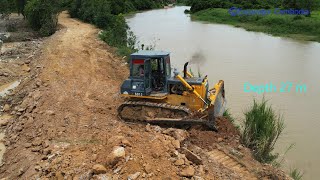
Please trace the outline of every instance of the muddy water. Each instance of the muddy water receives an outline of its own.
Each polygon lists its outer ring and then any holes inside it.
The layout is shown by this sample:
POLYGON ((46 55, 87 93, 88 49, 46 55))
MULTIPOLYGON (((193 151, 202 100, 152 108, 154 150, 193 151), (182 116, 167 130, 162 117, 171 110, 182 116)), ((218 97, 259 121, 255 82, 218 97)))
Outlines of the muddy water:
POLYGON ((210 24, 191 21, 190 16, 183 13, 187 7, 176 7, 174 8, 149 11, 137 14, 127 19, 129 25, 141 43, 155 45, 157 50, 165 50, 171 52, 173 66, 182 70, 184 62, 192 60, 192 69, 196 75, 199 68, 202 75, 208 75, 212 85, 220 79, 225 80, 226 95, 228 99, 228 106, 232 112, 239 120, 243 118, 243 113, 252 103, 254 97, 260 99, 264 95, 275 108, 283 113, 286 125, 285 134, 278 144, 277 151, 281 153, 293 142, 297 145, 287 154, 285 162, 287 168, 298 168, 305 171, 304 179, 315 179, 320 176, 319 168, 320 164, 320 141, 318 140, 320 125, 319 117, 320 95, 319 69, 320 65, 320 44, 312 42, 301 42, 284 38, 270 36, 262 33, 250 32, 226 25, 210 24), (259 94, 251 92, 245 92, 244 87, 245 82, 255 85, 270 83, 277 87, 277 91, 259 94), (282 82, 292 83, 291 92, 280 92, 282 82), (295 91, 297 84, 307 86, 306 92, 295 91))

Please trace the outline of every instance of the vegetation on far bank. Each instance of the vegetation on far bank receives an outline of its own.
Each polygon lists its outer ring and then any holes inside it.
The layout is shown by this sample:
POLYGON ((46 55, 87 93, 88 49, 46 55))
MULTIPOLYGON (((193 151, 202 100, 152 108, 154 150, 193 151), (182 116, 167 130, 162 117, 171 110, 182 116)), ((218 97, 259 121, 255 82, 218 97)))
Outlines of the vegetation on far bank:
POLYGON ((194 13, 203 10, 213 8, 221 8, 228 9, 232 7, 236 7, 244 9, 270 9, 274 8, 287 9, 293 8, 291 9, 305 9, 310 11, 319 10, 320 6, 320 0, 249 0, 245 1, 241 0, 185 0, 187 5, 191 6, 191 12, 194 13))
POLYGON ((316 41, 320 42, 320 11, 313 11, 311 17, 287 15, 277 15, 273 14, 262 16, 263 15, 240 16, 232 16, 229 14, 227 9, 216 8, 214 9, 208 9, 197 12, 191 15, 194 20, 213 22, 216 23, 227 24, 232 25, 237 27, 241 27, 249 31, 263 32, 277 36, 281 36, 304 40, 316 41))
POLYGON ((302 40, 316 41, 320 42, 320 0, 288 0, 268 1, 264 0, 262 1, 252 0, 248 1, 234 0, 185 0, 187 5, 191 6, 190 12, 194 20, 233 25, 237 27, 241 27, 249 31, 253 31, 262 32, 277 36, 289 37, 302 40), (254 10, 263 9, 272 10, 276 8, 281 10, 286 9, 301 9, 308 10, 311 14, 297 15, 284 15, 271 13, 267 15, 239 15, 233 16, 229 14, 229 10, 231 7, 235 7, 243 9, 249 9, 254 10))

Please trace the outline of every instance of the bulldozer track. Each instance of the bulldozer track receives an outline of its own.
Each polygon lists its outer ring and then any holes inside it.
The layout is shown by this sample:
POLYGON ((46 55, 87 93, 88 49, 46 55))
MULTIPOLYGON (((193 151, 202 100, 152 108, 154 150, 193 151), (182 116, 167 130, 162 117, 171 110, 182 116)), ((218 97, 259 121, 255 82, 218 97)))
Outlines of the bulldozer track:
POLYGON ((198 119, 200 118, 191 119, 193 114, 192 113, 188 107, 182 106, 172 105, 165 103, 159 103, 140 101, 128 101, 119 106, 118 111, 119 118, 127 122, 136 123, 149 123, 153 124, 176 125, 183 125, 198 124, 202 124, 206 122, 206 121, 198 119), (166 110, 171 113, 169 116, 175 116, 173 117, 148 117, 148 115, 144 114, 146 112, 143 112, 143 108, 148 108, 150 109, 144 111, 146 111, 155 110, 154 114, 158 114, 156 116, 162 115, 165 116, 165 112, 166 110), (122 112, 128 107, 132 108, 131 109, 127 116, 124 116, 125 112, 122 112), (140 110, 140 113, 136 112, 140 110))
POLYGON ((257 179, 247 168, 247 167, 240 163, 238 160, 224 152, 224 151, 217 149, 214 150, 209 152, 208 151, 209 158, 214 161, 235 172, 243 179, 250 180, 257 180, 257 179))

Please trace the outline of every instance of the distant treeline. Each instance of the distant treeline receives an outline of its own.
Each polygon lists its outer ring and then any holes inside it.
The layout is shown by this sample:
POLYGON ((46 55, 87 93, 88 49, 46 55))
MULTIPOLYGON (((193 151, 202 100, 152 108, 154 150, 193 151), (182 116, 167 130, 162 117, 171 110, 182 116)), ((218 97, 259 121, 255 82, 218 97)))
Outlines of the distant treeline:
POLYGON ((107 42, 109 45, 117 47, 123 47, 127 46, 128 41, 127 36, 128 31, 128 27, 125 21, 123 14, 135 11, 152 9, 161 7, 167 3, 167 1, 161 0, 72 0, 69 6, 69 12, 72 17, 78 18, 84 21, 95 25, 104 30, 100 35, 101 39, 107 42))
POLYGON ((320 6, 320 0, 184 0, 185 4, 191 6, 191 9, 190 9, 192 13, 211 8, 230 8, 234 6, 237 7, 245 9, 262 9, 281 8, 286 9, 290 8, 297 9, 306 9, 311 11, 312 10, 318 9, 320 6))
POLYGON ((0 0, 0 14, 8 14, 16 12, 25 16, 29 22, 30 26, 35 30, 40 32, 41 35, 48 36, 55 32, 57 24, 57 17, 58 13, 64 10, 69 10, 71 16, 93 24, 104 30, 103 40, 105 40, 113 46, 124 46, 127 42, 127 30, 128 28, 124 18, 121 14, 132 12, 134 11, 151 9, 160 7, 172 2, 169 0, 0 0))

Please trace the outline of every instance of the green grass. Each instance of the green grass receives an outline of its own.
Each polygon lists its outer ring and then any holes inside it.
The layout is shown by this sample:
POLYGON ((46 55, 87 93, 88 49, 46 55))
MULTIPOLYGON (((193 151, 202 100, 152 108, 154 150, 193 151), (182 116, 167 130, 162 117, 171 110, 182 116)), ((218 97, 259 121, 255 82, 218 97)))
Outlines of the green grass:
POLYGON ((272 107, 268 105, 266 100, 262 98, 262 102, 258 102, 254 100, 253 105, 249 110, 245 112, 245 117, 242 134, 241 135, 241 141, 244 145, 253 150, 253 154, 256 159, 261 162, 266 163, 271 163, 278 158, 278 154, 273 154, 274 146, 284 129, 284 122, 281 116, 276 114, 272 107))
POLYGON ((289 174, 292 179, 297 180, 301 180, 304 174, 304 173, 296 168, 292 169, 291 169, 289 174))
POLYGON ((224 117, 228 119, 232 124, 233 122, 234 124, 235 120, 232 116, 229 109, 227 109, 223 114, 224 117))
POLYGON ((208 9, 197 12, 192 15, 192 19, 195 20, 232 25, 237 27, 241 27, 249 31, 254 31, 267 33, 275 36, 279 36, 288 37, 301 40, 314 41, 320 42, 320 11, 313 11, 311 17, 300 16, 286 15, 280 15, 272 14, 264 16, 252 15, 254 16, 232 16, 228 13, 228 9, 222 9, 217 8, 213 9, 208 9))
POLYGON ((236 121, 236 120, 231 113, 230 109, 225 109, 227 110, 223 113, 223 117, 224 117, 230 121, 234 126, 236 129, 240 131, 240 129, 241 129, 239 125, 236 121))

